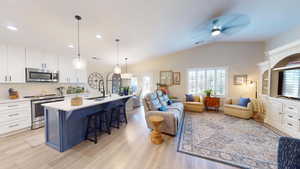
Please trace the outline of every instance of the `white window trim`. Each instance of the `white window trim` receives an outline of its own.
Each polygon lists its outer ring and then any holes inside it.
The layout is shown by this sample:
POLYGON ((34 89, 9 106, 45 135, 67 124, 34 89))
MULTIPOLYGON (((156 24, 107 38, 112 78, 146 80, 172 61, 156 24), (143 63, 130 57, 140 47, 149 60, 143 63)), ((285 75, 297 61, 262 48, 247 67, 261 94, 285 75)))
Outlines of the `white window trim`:
MULTIPOLYGON (((190 68, 186 69, 186 84, 187 88, 186 89, 186 93, 190 92, 189 91, 189 71, 196 70, 204 70, 215 69, 213 70, 218 69, 224 69, 226 71, 225 74, 225 92, 224 96, 222 95, 212 95, 218 97, 223 98, 227 97, 229 93, 229 77, 230 79, 229 70, 230 70, 228 66, 214 67, 210 66, 212 67, 202 67, 196 68, 198 67, 190 68)), ((206 87, 206 82, 205 84, 205 89, 206 87)), ((206 74, 205 75, 206 77, 206 74)))

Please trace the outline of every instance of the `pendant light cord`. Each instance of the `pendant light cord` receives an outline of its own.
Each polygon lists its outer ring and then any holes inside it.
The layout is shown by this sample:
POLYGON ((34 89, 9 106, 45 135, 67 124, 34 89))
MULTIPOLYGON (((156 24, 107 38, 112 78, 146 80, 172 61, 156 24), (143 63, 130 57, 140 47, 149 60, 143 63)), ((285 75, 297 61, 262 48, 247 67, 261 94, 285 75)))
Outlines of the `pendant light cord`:
POLYGON ((121 40, 117 39, 116 38, 117 46, 117 65, 119 65, 119 41, 121 40))
POLYGON ((80 55, 80 23, 79 23, 82 18, 80 17, 82 16, 76 15, 75 17, 77 21, 77 47, 78 53, 77 53, 79 61, 81 56, 80 55))

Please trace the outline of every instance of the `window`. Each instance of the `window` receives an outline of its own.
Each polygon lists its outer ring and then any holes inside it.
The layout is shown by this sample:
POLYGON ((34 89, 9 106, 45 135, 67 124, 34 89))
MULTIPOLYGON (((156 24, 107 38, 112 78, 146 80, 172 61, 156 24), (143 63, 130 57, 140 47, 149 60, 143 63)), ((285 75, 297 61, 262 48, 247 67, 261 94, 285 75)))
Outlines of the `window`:
POLYGON ((143 82, 142 95, 143 97, 147 94, 151 92, 151 78, 148 76, 144 76, 143 78, 143 82))
POLYGON ((227 68, 197 68, 193 69, 189 69, 188 72, 188 93, 193 94, 203 94, 204 90, 211 89, 213 90, 213 94, 219 96, 224 96, 226 95, 226 91, 227 83, 226 84, 227 78, 227 68))

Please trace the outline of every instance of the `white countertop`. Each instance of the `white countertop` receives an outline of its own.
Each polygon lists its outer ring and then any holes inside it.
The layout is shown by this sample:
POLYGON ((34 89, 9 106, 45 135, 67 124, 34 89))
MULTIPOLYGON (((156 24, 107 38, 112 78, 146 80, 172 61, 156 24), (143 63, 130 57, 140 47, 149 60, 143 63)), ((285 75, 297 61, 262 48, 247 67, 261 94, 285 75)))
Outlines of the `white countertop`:
POLYGON ((17 102, 30 101, 30 99, 26 98, 21 98, 17 99, 0 99, 0 104, 15 103, 17 102))
POLYGON ((71 100, 66 98, 65 101, 58 102, 48 103, 41 105, 47 108, 51 108, 64 111, 72 111, 84 108, 101 104, 117 100, 127 98, 132 96, 134 95, 129 95, 127 96, 117 96, 107 97, 100 101, 95 100, 91 100, 83 99, 83 104, 79 106, 71 106, 71 100))

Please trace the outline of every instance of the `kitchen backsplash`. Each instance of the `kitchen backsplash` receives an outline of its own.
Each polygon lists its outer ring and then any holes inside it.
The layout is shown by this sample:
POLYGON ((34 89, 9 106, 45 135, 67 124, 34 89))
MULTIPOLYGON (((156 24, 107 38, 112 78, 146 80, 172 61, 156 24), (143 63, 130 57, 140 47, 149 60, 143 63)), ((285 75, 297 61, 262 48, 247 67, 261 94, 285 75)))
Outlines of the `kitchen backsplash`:
POLYGON ((0 84, 0 99, 8 99, 8 90, 9 88, 13 88, 17 90, 19 93, 21 97, 26 96, 38 95, 45 94, 54 94, 52 93, 58 94, 56 88, 61 87, 65 87, 65 91, 66 90, 68 86, 75 86, 77 85, 72 85, 53 83, 28 83, 24 84, 0 84))

